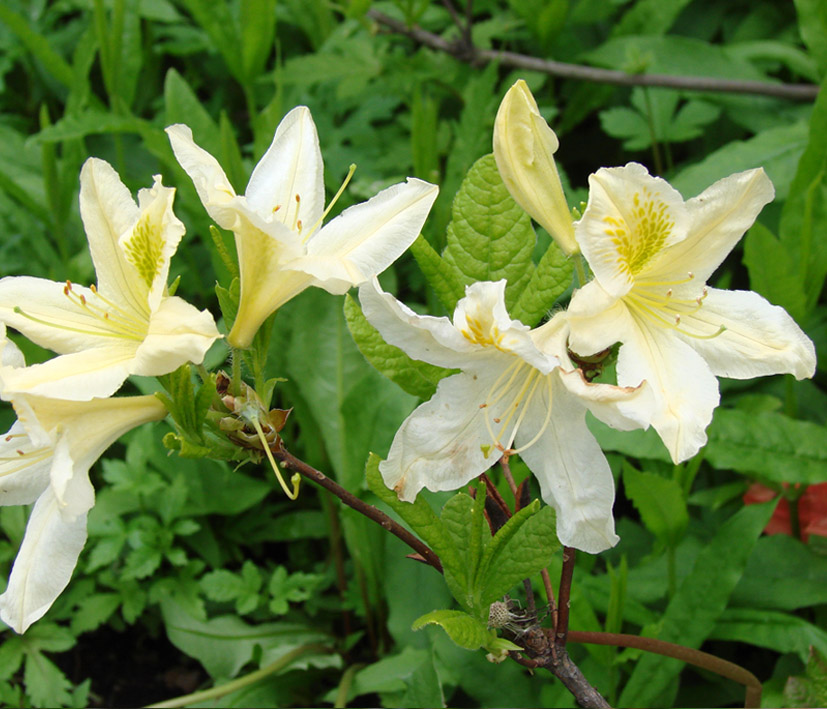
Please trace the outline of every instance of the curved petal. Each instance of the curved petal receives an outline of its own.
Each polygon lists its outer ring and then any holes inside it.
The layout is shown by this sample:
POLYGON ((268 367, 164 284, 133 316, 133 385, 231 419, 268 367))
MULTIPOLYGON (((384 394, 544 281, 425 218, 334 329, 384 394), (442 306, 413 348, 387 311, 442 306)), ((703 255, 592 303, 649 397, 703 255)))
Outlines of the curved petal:
POLYGON ((26 433, 22 424, 17 420, 6 434, 0 439, 0 505, 26 505, 35 502, 49 484, 52 459, 52 447, 43 447, 34 445, 26 433))
POLYGON ((394 437, 387 460, 380 462, 379 469, 387 486, 395 490, 401 500, 412 502, 423 487, 433 491, 457 489, 492 466, 500 456, 488 447, 491 441, 481 406, 498 373, 496 372, 485 377, 462 373, 441 380, 433 398, 420 406, 406 419, 394 437))
POLYGON ((80 210, 95 268, 98 287, 101 292, 109 297, 120 295, 128 307, 140 312, 147 309, 145 294, 148 290, 147 286, 142 284, 136 270, 127 263, 119 240, 121 236, 131 231, 141 216, 140 210, 116 171, 105 161, 91 157, 83 165, 80 178, 80 210), (142 294, 133 301, 133 293, 142 294))
POLYGON ((391 186, 364 203, 350 207, 312 236, 307 245, 307 255, 287 264, 292 269, 301 270, 315 277, 318 285, 335 294, 341 294, 354 285, 358 285, 383 271, 401 255, 417 238, 438 192, 437 186, 414 178, 408 178, 407 182, 391 186))
POLYGON ((384 292, 375 278, 360 286, 359 297, 366 318, 382 335, 386 342, 401 349, 413 358, 439 366, 451 368, 466 368, 474 359, 487 358, 481 348, 464 337, 446 317, 420 316, 389 294, 384 292))
POLYGON ((38 345, 62 354, 86 350, 90 348, 116 346, 120 342, 133 342, 133 349, 146 333, 146 319, 149 315, 145 302, 143 311, 131 312, 100 297, 92 290, 73 284, 60 283, 27 276, 0 278, 0 317, 8 325, 16 329, 38 345))
POLYGON ((619 430, 631 430, 648 427, 651 421, 654 404, 648 383, 644 380, 639 386, 618 386, 602 383, 591 383, 586 380, 580 370, 572 371, 558 370, 559 380, 568 392, 579 399, 581 403, 599 419, 608 425, 619 430))
POLYGON ((217 160, 194 142, 191 129, 183 124, 176 124, 166 128, 172 149, 178 162, 190 177, 203 204, 212 219, 225 229, 234 229, 238 221, 238 209, 239 201, 236 197, 236 193, 217 160))
POLYGON ((609 294, 619 297, 628 292, 637 276, 645 271, 664 249, 684 239, 688 228, 688 217, 681 195, 663 179, 650 176, 644 167, 635 162, 620 168, 603 168, 589 177, 590 192, 588 205, 581 219, 575 226, 576 238, 596 278, 609 294))
POLYGON ((13 370, 4 369, 0 378, 0 387, 5 398, 21 394, 28 394, 80 401, 109 396, 117 390, 131 373, 131 367, 136 351, 134 343, 127 341, 117 341, 111 345, 59 356, 40 364, 13 370))
POLYGON ((664 251, 662 259, 653 264, 648 277, 665 281, 683 278, 687 271, 693 271, 696 282, 704 283, 725 258, 755 220, 762 208, 774 198, 774 187, 762 167, 731 175, 716 182, 699 195, 685 203, 690 225, 686 239, 664 251))
POLYGON ((742 379, 781 373, 791 373, 798 379, 813 377, 817 361, 813 343, 782 307, 772 305, 761 296, 751 291, 726 291, 708 288, 707 295, 698 311, 681 319, 687 331, 713 332, 722 326, 726 329, 718 335, 709 339, 683 338, 705 359, 715 375, 742 379))
POLYGON ((130 373, 147 376, 159 376, 173 371, 183 364, 189 362, 200 364, 209 348, 220 336, 212 316, 207 310, 199 310, 179 297, 174 296, 165 298, 151 317, 147 336, 137 349, 130 373))
POLYGON ((305 228, 313 228, 321 218, 324 207, 323 165, 316 128, 308 107, 298 106, 290 111, 282 120, 277 129, 272 143, 253 171, 246 189, 245 196, 250 207, 264 216, 272 213, 278 207, 278 216, 284 224, 290 226, 300 219, 305 228))
POLYGON ((626 334, 635 328, 627 307, 623 301, 607 293, 597 281, 591 281, 575 292, 566 312, 570 329, 569 336, 569 345, 572 351, 582 356, 590 356, 624 340, 626 334))
POLYGON ((17 632, 22 634, 33 623, 44 615, 69 582, 87 537, 85 513, 72 520, 65 520, 61 514, 58 502, 51 490, 47 487, 35 505, 27 525, 25 536, 13 566, 6 591, 0 597, 0 618, 17 632))
POLYGON ((128 231, 122 234, 118 243, 126 259, 135 270, 142 284, 141 292, 146 291, 149 310, 154 310, 164 295, 167 285, 171 257, 174 255, 185 232, 185 226, 173 213, 174 188, 164 187, 161 182, 161 175, 155 175, 153 188, 139 190, 138 198, 141 215, 137 223, 128 231))
POLYGON ((521 445, 537 436, 546 414, 547 407, 552 406, 551 419, 539 439, 519 454, 539 481, 544 501, 555 508, 557 515, 557 535, 563 545, 595 554, 614 546, 620 538, 615 533, 612 512, 614 497, 614 482, 608 463, 599 446, 585 424, 585 407, 552 377, 548 389, 531 406, 537 409, 528 416, 518 435, 517 443, 521 445))
POLYGON ((638 386, 644 379, 648 382, 653 401, 651 425, 655 428, 668 449, 673 461, 678 463, 695 455, 707 440, 705 429, 711 421, 714 409, 719 403, 718 383, 708 365, 694 349, 677 337, 673 331, 637 321, 637 329, 626 338, 619 351, 617 365, 618 383, 623 386, 638 386))

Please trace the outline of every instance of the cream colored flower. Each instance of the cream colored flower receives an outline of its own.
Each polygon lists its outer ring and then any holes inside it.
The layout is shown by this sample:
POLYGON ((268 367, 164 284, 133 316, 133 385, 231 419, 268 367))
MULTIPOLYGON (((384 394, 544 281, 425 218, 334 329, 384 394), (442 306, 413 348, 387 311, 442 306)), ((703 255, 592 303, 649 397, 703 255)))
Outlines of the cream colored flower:
POLYGON ((152 188, 140 190, 138 206, 110 164, 94 158, 86 161, 81 172, 80 208, 97 276, 97 286, 86 287, 25 276, 0 279, 0 319, 38 344, 61 355, 47 362, 20 369, 6 369, 3 374, 4 395, 21 392, 83 401, 113 394, 130 374, 153 376, 169 373, 188 361, 200 363, 205 353, 219 335, 211 315, 166 292, 169 262, 185 230, 172 211, 174 189, 163 187, 158 176, 152 188))
POLYGON ((323 227, 322 223, 333 203, 324 209, 323 165, 316 129, 308 108, 299 106, 288 113, 278 127, 271 145, 254 170, 244 196, 237 196, 216 159, 194 143, 190 129, 181 124, 166 128, 176 157, 192 179, 206 209, 218 225, 234 232, 239 261, 241 290, 238 314, 227 339, 233 347, 246 348, 265 319, 282 305, 309 286, 318 286, 334 294, 341 294, 384 270, 415 241, 438 191, 436 186, 414 178, 386 189, 364 203, 351 207, 323 227))
POLYGON ((379 288, 375 280, 360 287, 360 298, 366 318, 376 327, 388 343, 397 346, 413 358, 462 371, 442 380, 433 398, 416 409, 401 426, 394 439, 387 459, 378 466, 386 484, 397 492, 401 500, 412 501, 423 487, 433 491, 458 489, 491 467, 504 454, 519 454, 538 479, 543 499, 557 510, 557 534, 562 543, 594 554, 617 543, 612 512, 614 489, 612 474, 602 451, 586 426, 585 415, 588 409, 606 423, 624 429, 640 427, 640 423, 623 410, 641 396, 645 387, 635 389, 588 383, 566 356, 567 322, 563 313, 535 330, 509 318, 504 303, 505 281, 476 283, 468 286, 454 313, 453 320, 418 315, 379 288))
POLYGON ((659 433, 676 463, 692 456, 706 443, 706 428, 719 401, 716 375, 741 379, 779 373, 793 373, 798 379, 812 376, 815 369, 814 345, 784 310, 751 291, 727 291, 706 287, 707 281, 775 193, 763 169, 750 170, 724 178, 687 203, 665 180, 650 176, 642 165, 632 163, 620 168, 603 168, 591 176, 589 202, 575 232, 595 279, 574 294, 568 311, 571 351, 588 356, 621 341, 617 365, 618 384, 632 387, 646 379, 652 396, 652 425, 659 433))
POLYGON ((0 505, 34 504, 23 541, 12 569, 7 588, 0 598, 0 619, 21 634, 34 622, 44 615, 69 581, 87 537, 86 520, 88 511, 94 504, 94 490, 88 478, 89 468, 112 443, 129 430, 143 423, 163 419, 167 410, 155 396, 144 396, 71 401, 21 394, 11 399, 19 419, 0 441, 0 505))

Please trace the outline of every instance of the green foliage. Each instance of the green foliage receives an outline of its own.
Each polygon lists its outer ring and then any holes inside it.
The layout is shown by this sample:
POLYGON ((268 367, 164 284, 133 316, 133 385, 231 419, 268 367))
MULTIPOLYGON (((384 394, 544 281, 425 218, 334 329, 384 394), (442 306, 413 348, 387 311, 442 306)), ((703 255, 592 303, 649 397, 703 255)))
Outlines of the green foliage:
MULTIPOLYGON (((470 282, 506 277, 509 315, 533 327, 567 300, 574 265, 510 199, 488 154, 497 102, 516 78, 525 78, 562 141, 557 157, 571 206, 584 198, 587 173, 636 159, 663 175, 688 199, 731 172, 764 166, 777 196, 716 275, 724 285, 755 290, 793 314, 814 341, 823 366, 825 331, 827 98, 812 102, 721 92, 614 86, 511 70, 505 62, 476 66, 379 28, 367 2, 132 0, 54 3, 7 0, 0 7, 0 275, 27 274, 88 284, 94 276, 78 211, 78 171, 90 154, 111 161, 134 193, 159 172, 176 190, 175 210, 188 229, 172 267, 181 296, 233 324, 238 304, 238 273, 230 232, 214 231, 191 182, 173 158, 163 127, 182 121, 218 160, 239 194, 286 110, 303 103, 313 110, 325 158, 327 194, 333 194, 352 161, 359 167, 336 212, 411 174, 441 185, 439 198, 411 253, 382 277, 389 290, 433 315, 450 314, 470 282)), ((49 612, 22 637, 5 630, 0 643, 0 703, 10 706, 80 706, 108 702, 113 684, 141 671, 138 659, 179 652, 198 661, 213 682, 261 671, 286 656, 288 671, 214 701, 227 706, 306 706, 360 701, 387 706, 566 706, 573 702, 564 687, 509 662, 495 666, 465 647, 492 649, 487 606, 507 593, 522 601, 521 581, 547 566, 554 581, 560 571, 553 510, 532 504, 515 514, 492 538, 480 496, 423 494, 411 505, 383 485, 377 466, 403 419, 449 372, 413 360, 380 340, 351 296, 344 303, 313 288, 282 308, 235 364, 270 405, 293 409, 282 434, 286 447, 368 502, 386 506, 439 555, 446 575, 408 559, 399 541, 305 485, 297 502, 285 502, 257 453, 232 446, 217 424, 220 405, 211 369, 231 366, 223 343, 209 353, 203 370, 188 365, 161 380, 173 428, 135 431, 90 472, 97 499, 89 518, 89 539, 71 583, 49 612), (128 647, 121 678, 96 673, 100 636, 109 651, 128 647), (444 629, 412 633, 413 622, 444 629), (319 646, 295 658, 288 654, 303 645, 319 646), (204 454, 240 465, 194 459, 204 454)), ((792 705, 824 705, 824 663, 809 647, 826 652, 824 541, 813 534, 807 544, 787 535, 757 538, 771 511, 742 505, 740 497, 754 480, 781 487, 827 480, 824 456, 824 376, 804 385, 773 379, 725 383, 702 458, 675 468, 654 431, 621 432, 592 423, 620 481, 616 511, 620 544, 597 559, 580 554, 571 599, 572 629, 650 634, 695 648, 706 642, 722 656, 748 665, 767 685, 766 701, 792 705)), ((477 47, 626 71, 782 83, 823 82, 827 69, 827 21, 821 0, 737 3, 642 0, 495 0, 471 4, 471 36, 477 47)), ((741 700, 727 684, 658 656, 570 643, 573 660, 616 706, 728 705, 741 700)), ((455 42, 462 34, 444 4, 398 0, 374 8, 455 42)), ((0 508, 0 578, 6 577, 25 531, 25 508, 0 508)), ((42 361, 47 353, 24 343, 28 362, 42 361)), ((146 704, 178 691, 158 684, 146 704)), ((128 386, 151 392, 157 386, 139 378, 128 386)), ((162 677, 167 665, 138 678, 162 677)))

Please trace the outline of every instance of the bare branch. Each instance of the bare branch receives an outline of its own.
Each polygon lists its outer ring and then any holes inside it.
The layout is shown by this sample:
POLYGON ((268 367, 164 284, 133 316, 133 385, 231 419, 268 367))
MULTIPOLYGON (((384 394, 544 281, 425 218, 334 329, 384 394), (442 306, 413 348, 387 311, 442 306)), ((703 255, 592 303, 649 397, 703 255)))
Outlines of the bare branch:
POLYGON ((627 86, 646 86, 668 88, 691 91, 720 92, 760 95, 799 101, 813 101, 818 93, 819 87, 813 84, 788 84, 763 81, 721 79, 713 77, 679 76, 660 74, 631 74, 621 71, 560 62, 501 50, 480 50, 468 46, 466 42, 452 43, 432 33, 417 27, 409 27, 403 22, 372 9, 366 14, 380 24, 433 49, 451 54, 459 59, 475 65, 494 61, 506 66, 536 71, 559 77, 599 83, 627 86))
POLYGON ((756 676, 741 666, 705 652, 653 638, 622 634, 582 631, 569 631, 569 638, 572 642, 608 645, 619 647, 630 647, 671 657, 702 668, 742 684, 746 686, 745 708, 750 709, 761 706, 762 684, 756 676))
POLYGON ((438 556, 418 538, 406 529, 375 507, 365 502, 351 493, 322 473, 294 456, 280 444, 272 446, 272 452, 274 457, 281 462, 282 467, 294 471, 311 480, 335 495, 347 505, 369 518, 400 539, 421 556, 424 561, 442 574, 442 567, 438 556))

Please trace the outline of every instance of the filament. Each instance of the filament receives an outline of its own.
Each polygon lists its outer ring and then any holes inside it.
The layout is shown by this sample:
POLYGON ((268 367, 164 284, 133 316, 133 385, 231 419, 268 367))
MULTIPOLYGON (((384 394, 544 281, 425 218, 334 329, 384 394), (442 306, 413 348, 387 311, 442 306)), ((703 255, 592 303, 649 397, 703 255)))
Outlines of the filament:
POLYGON ((342 184, 320 217, 310 230, 308 230, 304 238, 305 242, 318 229, 333 207, 341 196, 351 180, 356 168, 356 164, 351 164, 347 174, 342 184))

